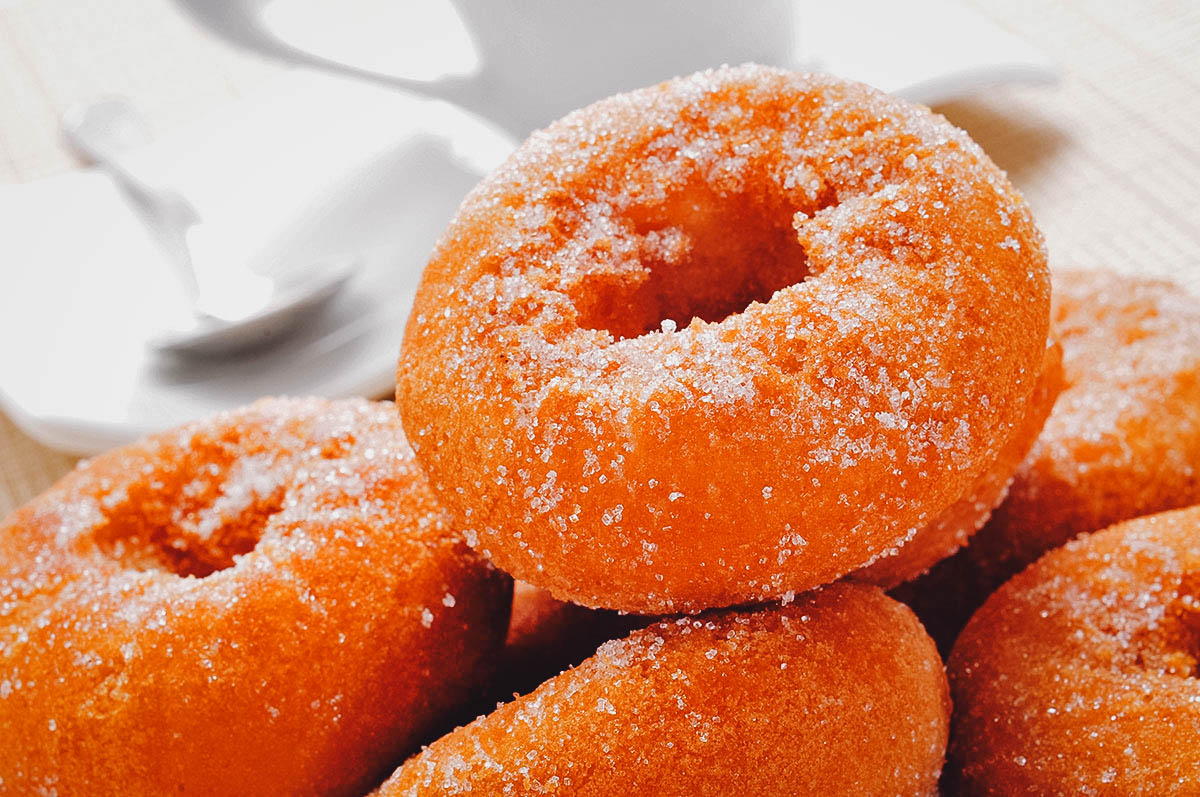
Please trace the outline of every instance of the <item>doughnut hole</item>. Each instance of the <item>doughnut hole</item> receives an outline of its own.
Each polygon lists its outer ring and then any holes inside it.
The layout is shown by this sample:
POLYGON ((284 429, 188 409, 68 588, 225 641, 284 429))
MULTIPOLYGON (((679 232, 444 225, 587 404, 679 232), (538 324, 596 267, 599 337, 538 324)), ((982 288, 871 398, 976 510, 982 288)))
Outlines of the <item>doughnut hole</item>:
POLYGON ((664 320, 683 328, 695 317, 706 322, 719 322, 746 309, 752 302, 767 302, 777 290, 802 282, 810 275, 806 254, 798 241, 793 219, 798 211, 779 196, 759 196, 748 192, 720 193, 701 181, 670 195, 661 203, 633 207, 625 211, 636 243, 634 264, 590 273, 571 297, 579 312, 580 326, 609 332, 617 339, 632 338, 664 329, 664 320))
POLYGON ((106 520, 93 533, 98 548, 125 568, 142 571, 164 571, 182 577, 205 577, 234 565, 235 558, 253 551, 271 518, 282 509, 287 488, 273 461, 267 458, 232 459, 229 451, 220 448, 192 454, 170 470, 160 470, 154 477, 130 484, 121 495, 122 499, 105 509, 106 520))

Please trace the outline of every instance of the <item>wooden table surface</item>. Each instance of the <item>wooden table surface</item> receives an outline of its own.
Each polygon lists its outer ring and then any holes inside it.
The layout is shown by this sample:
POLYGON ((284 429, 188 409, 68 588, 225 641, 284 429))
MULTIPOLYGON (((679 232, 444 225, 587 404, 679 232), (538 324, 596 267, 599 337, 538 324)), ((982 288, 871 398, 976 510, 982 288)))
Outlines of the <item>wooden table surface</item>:
MULTIPOLYGON (((973 135, 1027 196, 1045 233, 1053 265, 1095 267, 1172 276, 1200 296, 1200 4, 1192 0, 1155 0, 1139 3, 1071 0, 1055 3, 1007 0, 977 4, 977 10, 1055 57, 1065 69, 1065 79, 1051 87, 999 87, 937 109, 973 135)), ((235 50, 197 30, 167 0, 110 0, 104 3, 81 3, 76 0, 0 0, 0 182, 26 182, 78 166, 59 140, 58 118, 72 104, 115 94, 130 96, 158 133, 185 125, 235 100, 277 73, 280 67, 235 50)), ((0 413, 0 517, 47 486, 71 467, 75 459, 34 443, 0 413)))

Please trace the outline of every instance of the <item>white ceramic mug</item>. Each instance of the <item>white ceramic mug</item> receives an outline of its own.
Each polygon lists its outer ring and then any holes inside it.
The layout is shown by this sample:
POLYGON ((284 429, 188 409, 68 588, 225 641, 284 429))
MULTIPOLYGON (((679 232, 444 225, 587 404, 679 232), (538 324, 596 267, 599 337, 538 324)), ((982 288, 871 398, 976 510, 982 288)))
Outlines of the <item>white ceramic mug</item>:
MULTIPOLYGON (((780 65, 790 63, 794 54, 793 2, 783 0, 453 0, 453 7, 422 2, 399 8, 382 0, 359 0, 353 5, 359 13, 357 29, 345 21, 345 6, 305 0, 177 0, 195 19, 233 42, 262 53, 448 99, 496 121, 520 137, 571 110, 608 95, 724 63, 755 62, 780 65), (391 30, 420 35, 420 25, 441 23, 443 35, 448 12, 463 28, 475 55, 464 60, 476 68, 457 74, 413 78, 411 70, 389 71, 379 66, 391 30), (303 37, 284 38, 271 18, 280 18, 281 3, 296 4, 308 20, 303 37), (337 49, 322 47, 320 32, 338 33, 337 49), (360 53, 345 45, 357 35, 362 44, 360 53)), ((450 30, 450 46, 461 43, 450 30)))

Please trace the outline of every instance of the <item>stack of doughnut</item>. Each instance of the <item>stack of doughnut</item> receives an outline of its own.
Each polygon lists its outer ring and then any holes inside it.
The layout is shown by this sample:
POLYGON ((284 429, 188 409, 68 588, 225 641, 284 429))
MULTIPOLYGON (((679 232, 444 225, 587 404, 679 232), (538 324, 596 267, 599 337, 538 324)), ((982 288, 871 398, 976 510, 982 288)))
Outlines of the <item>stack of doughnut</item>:
MULTIPOLYGON (((951 662, 958 723, 951 742, 951 687, 936 646, 911 609, 882 590, 921 590, 1001 505, 988 530, 1020 514, 1031 538, 1043 509, 1018 510, 1021 496, 1043 490, 1058 451, 1055 400, 1081 389, 1082 306, 1094 309, 1131 350, 1156 338, 1164 288, 1133 292, 1072 276, 1082 298, 1058 301, 1053 336, 1047 256, 1026 203, 968 136, 928 110, 839 79, 746 65, 703 72, 597 102, 535 134, 467 197, 435 248, 415 300, 397 371, 397 404, 277 398, 148 438, 88 462, 0 525, 0 791, 28 793, 381 794, 937 794, 948 746, 953 746, 952 786, 1052 791, 1117 782, 1200 787, 1182 747, 1197 740, 1182 688, 1133 706, 1155 686, 1194 674, 1197 652, 1190 577, 1199 515, 1180 512, 1059 551, 1000 591, 969 626, 951 662), (1110 779, 1117 729, 1092 731, 1115 688, 1131 697, 1117 715, 1138 723, 1160 709, 1179 717, 1169 748, 1142 753, 1155 734, 1128 735, 1133 764, 1110 779), (514 698, 447 734, 465 710, 514 698), (1061 665, 1071 678, 1051 688, 1046 667, 1061 665)), ((1078 478, 1078 490, 1130 517, 1195 487, 1195 437, 1127 496, 1078 478)), ((1130 378, 1112 389, 1145 409, 1172 384, 1193 411, 1198 381, 1182 335, 1159 382, 1136 394, 1130 378)), ((1164 451, 1198 419, 1187 414, 1163 437, 1115 420, 1111 449, 1142 439, 1164 451)), ((1043 549, 1078 531, 1042 534, 1043 549)))
POLYGON ((946 730, 939 660, 908 614, 871 587, 827 587, 789 606, 796 595, 847 576, 888 587, 912 578, 961 546, 992 510, 1048 414, 1060 384, 1059 350, 1049 343, 1049 278, 1040 236, 1023 201, 976 145, 942 119, 856 84, 753 66, 703 73, 597 103, 536 134, 467 198, 436 248, 416 297, 397 374, 397 401, 415 450, 436 492, 477 549, 502 569, 566 602, 638 613, 693 612, 775 601, 748 612, 707 614, 646 628, 497 711, 442 739, 399 770, 381 793, 725 793, 739 787, 765 792, 934 793, 946 730))

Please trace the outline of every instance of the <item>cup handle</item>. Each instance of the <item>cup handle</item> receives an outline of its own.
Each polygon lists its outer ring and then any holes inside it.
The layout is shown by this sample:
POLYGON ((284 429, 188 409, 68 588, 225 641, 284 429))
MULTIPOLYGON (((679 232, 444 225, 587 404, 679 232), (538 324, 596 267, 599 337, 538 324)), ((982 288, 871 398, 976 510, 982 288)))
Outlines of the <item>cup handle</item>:
POLYGON ((250 51, 292 64, 313 67, 338 74, 363 80, 390 88, 411 91, 461 104, 473 95, 472 90, 477 82, 476 76, 451 76, 428 80, 405 78, 363 68, 301 49, 276 36, 262 23, 262 10, 272 0, 176 0, 176 4, 192 19, 206 29, 227 41, 250 51))

